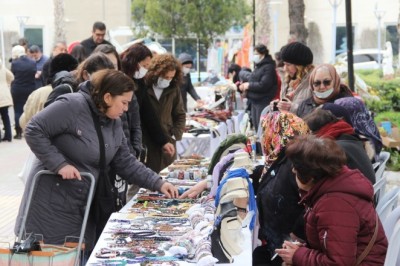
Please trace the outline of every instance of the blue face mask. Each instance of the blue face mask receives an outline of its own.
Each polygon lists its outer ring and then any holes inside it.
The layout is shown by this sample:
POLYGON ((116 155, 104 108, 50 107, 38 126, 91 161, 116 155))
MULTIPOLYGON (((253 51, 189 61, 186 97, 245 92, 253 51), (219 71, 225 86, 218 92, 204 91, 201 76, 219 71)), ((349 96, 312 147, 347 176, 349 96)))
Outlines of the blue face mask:
POLYGON ((325 99, 327 98, 333 93, 334 89, 332 88, 330 89, 329 89, 323 92, 319 92, 315 91, 313 92, 316 97, 320 99, 325 99))
POLYGON ((168 87, 169 87, 171 80, 167 80, 163 78, 159 77, 157 83, 157 87, 160 89, 164 89, 168 87))

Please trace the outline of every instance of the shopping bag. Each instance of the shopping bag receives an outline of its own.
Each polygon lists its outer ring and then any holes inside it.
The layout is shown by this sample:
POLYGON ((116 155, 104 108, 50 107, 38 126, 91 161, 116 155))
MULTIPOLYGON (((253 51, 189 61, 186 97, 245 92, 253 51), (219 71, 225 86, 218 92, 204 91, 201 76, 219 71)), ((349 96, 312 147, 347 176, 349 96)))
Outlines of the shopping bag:
POLYGON ((78 252, 77 247, 71 248, 60 246, 55 245, 41 244, 41 251, 32 251, 28 253, 14 253, 14 255, 10 249, 0 248, 0 265, 19 266, 70 266, 74 265, 78 252))

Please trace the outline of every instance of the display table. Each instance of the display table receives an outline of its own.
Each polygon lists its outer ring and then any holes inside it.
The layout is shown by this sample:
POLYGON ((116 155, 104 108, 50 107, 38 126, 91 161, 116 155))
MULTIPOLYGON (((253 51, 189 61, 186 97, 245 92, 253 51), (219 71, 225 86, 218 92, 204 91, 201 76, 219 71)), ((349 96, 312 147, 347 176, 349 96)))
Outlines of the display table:
MULTIPOLYGON (((146 218, 153 219, 144 213, 132 213, 132 207, 137 201, 133 199, 118 213, 113 213, 109 220, 86 265, 140 265, 140 256, 132 257, 131 259, 119 257, 128 249, 125 247, 121 246, 119 251, 115 252, 117 245, 109 243, 122 242, 115 241, 115 231, 120 232, 123 228, 131 230, 137 220, 146 218), (116 256, 111 256, 108 258, 99 258, 99 254, 112 254, 106 252, 112 249, 116 256)), ((233 257, 234 259, 233 263, 229 264, 218 264, 221 265, 251 265, 252 261, 252 255, 251 244, 252 240, 251 231, 247 228, 243 228, 242 230, 244 237, 243 245, 244 249, 241 254, 233 257)), ((195 263, 182 260, 167 261, 169 257, 170 259, 172 255, 168 250, 161 256, 167 260, 160 264, 150 264, 153 263, 161 263, 158 261, 152 261, 150 260, 148 265, 195 265, 195 263)), ((151 216, 163 227, 162 218, 151 216)), ((168 236, 172 239, 169 242, 175 241, 179 236, 168 236)), ((147 246, 144 244, 138 244, 135 248, 141 248, 147 246)), ((130 241, 137 241, 133 238, 128 240, 130 241)), ((165 241, 163 245, 166 246, 168 241, 165 241)))
POLYGON ((186 156, 194 154, 200 155, 204 157, 211 158, 213 154, 218 147, 221 142, 225 140, 228 134, 236 133, 240 133, 240 123, 242 120, 244 114, 244 110, 238 110, 236 115, 234 115, 229 119, 225 122, 221 122, 215 127, 210 129, 210 134, 199 134, 197 137, 190 133, 184 133, 181 141, 177 141, 176 145, 178 157, 186 156))

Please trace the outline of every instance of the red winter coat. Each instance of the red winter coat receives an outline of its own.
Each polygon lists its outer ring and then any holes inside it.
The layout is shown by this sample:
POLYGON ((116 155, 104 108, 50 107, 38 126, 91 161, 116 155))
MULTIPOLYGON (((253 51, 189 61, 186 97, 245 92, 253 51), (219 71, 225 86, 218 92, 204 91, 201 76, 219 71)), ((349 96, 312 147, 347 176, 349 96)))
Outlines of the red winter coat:
MULTIPOLYGON (((293 265, 348 265, 350 266, 355 265, 356 260, 365 249, 373 235, 376 223, 376 213, 373 204, 373 188, 370 182, 357 170, 351 170, 344 166, 342 171, 338 176, 331 178, 326 178, 316 183, 307 194, 306 193, 300 202, 305 204, 307 210, 305 216, 305 229, 308 242, 308 246, 297 249, 293 257, 293 265)), ((369 253, 362 262, 361 265, 383 265, 387 249, 388 243, 381 222, 379 221, 378 234, 375 242, 369 253)))

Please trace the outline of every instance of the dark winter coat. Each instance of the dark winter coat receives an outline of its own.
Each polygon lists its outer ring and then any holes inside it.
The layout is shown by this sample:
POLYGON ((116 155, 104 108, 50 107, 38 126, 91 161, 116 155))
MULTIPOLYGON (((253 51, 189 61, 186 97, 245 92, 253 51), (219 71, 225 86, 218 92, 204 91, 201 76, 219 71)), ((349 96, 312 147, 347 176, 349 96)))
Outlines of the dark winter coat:
POLYGON ((266 243, 270 258, 272 257, 276 248, 281 248, 284 240, 289 239, 289 234, 294 231, 297 222, 302 222, 303 218, 303 213, 304 207, 298 204, 300 197, 294 174, 292 172, 292 163, 281 154, 280 158, 275 162, 271 166, 263 177, 262 181, 260 182, 257 194, 257 203, 259 214, 260 229, 259 230, 259 238, 266 243))
POLYGON ((36 89, 35 84, 36 65, 35 61, 26 56, 23 56, 19 58, 12 61, 11 67, 11 71, 14 75, 14 79, 11 85, 11 91, 13 98, 14 104, 20 103, 24 104, 31 92, 32 92, 36 89))
POLYGON ((192 81, 191 83, 190 73, 189 73, 183 76, 183 82, 180 88, 183 102, 184 108, 186 112, 187 110, 187 94, 191 94, 189 95, 196 101, 200 99, 200 98, 193 86, 192 81))
MULTIPOLYGON (((183 105, 180 89, 177 87, 169 87, 164 89, 159 100, 157 99, 152 86, 146 86, 145 93, 146 93, 150 103, 155 112, 157 118, 160 123, 163 133, 169 138, 169 142, 175 144, 177 140, 181 140, 185 126, 186 116, 183 105)), ((176 154, 172 157, 167 155, 162 152, 162 148, 152 139, 146 128, 143 128, 143 141, 147 149, 146 165, 157 173, 172 163, 176 158, 176 154)))
MULTIPOLYGON (((356 260, 366 248, 374 233, 376 222, 376 213, 373 204, 373 188, 371 183, 357 170, 351 170, 346 167, 344 167, 339 175, 331 178, 325 178, 317 182, 303 197, 301 203, 306 205, 307 211, 305 216, 306 222, 305 230, 307 235, 308 245, 297 249, 293 257, 293 265, 355 265, 356 260)), ((361 265, 383 265, 384 263, 388 243, 381 223, 378 218, 379 225, 377 239, 369 253, 362 262, 361 265)))
MULTIPOLYGON (((314 100, 313 96, 310 97, 302 102, 299 106, 296 112, 297 116, 301 117, 302 118, 306 115, 310 113, 316 108, 319 106, 314 100)), ((329 102, 333 103, 335 100, 346 97, 352 97, 352 96, 348 91, 343 89, 343 87, 341 87, 341 91, 339 92, 337 96, 330 100, 329 102)))
MULTIPOLYGON (((129 151, 122 128, 120 119, 109 119, 99 112, 92 101, 88 90, 85 86, 79 92, 66 94, 60 97, 53 103, 33 117, 27 126, 25 135, 27 143, 40 162, 32 171, 26 185, 17 220, 15 231, 18 232, 26 202, 27 193, 31 185, 33 174, 42 169, 47 169, 56 173, 69 163, 82 172, 91 172, 97 180, 99 176, 99 143, 88 101, 99 117, 105 145, 106 168, 112 167, 120 177, 131 183, 155 191, 159 191, 164 182, 160 177, 137 160, 129 151)), ((30 217, 27 226, 27 232, 44 232, 44 242, 59 244, 63 243, 65 235, 79 236, 82 216, 81 211, 85 205, 83 194, 88 190, 88 183, 72 179, 71 183, 75 186, 75 194, 67 194, 57 193, 58 187, 49 187, 44 189, 49 192, 42 195, 41 210, 30 217), (65 224, 65 217, 68 217, 68 226, 57 226, 57 224, 65 224), (42 221, 52 221, 52 226, 42 221)), ((88 250, 93 248, 96 223, 90 214, 85 237, 88 250)))
POLYGON ((344 151, 346 155, 347 159, 347 166, 351 169, 356 169, 360 170, 365 177, 367 177, 371 184, 375 184, 375 173, 373 167, 369 158, 365 150, 363 145, 363 141, 355 136, 346 134, 343 134, 336 139, 336 143, 340 145, 344 151))
POLYGON ((85 49, 85 53, 87 57, 92 54, 96 47, 101 44, 105 44, 112 45, 111 43, 106 40, 103 40, 103 42, 99 44, 95 43, 93 39, 93 37, 90 37, 84 40, 80 43, 84 48, 85 49))
POLYGON ((143 79, 133 79, 138 89, 135 92, 139 106, 140 112, 140 118, 142 130, 148 133, 150 137, 154 142, 154 143, 160 147, 162 147, 169 142, 170 138, 169 134, 165 134, 163 130, 160 122, 158 118, 159 116, 151 104, 147 92, 143 79))
POLYGON ((249 78, 249 87, 247 91, 247 98, 253 103, 260 104, 265 103, 265 107, 273 99, 277 91, 277 76, 275 68, 275 62, 270 55, 267 55, 256 65, 254 70, 249 78))

